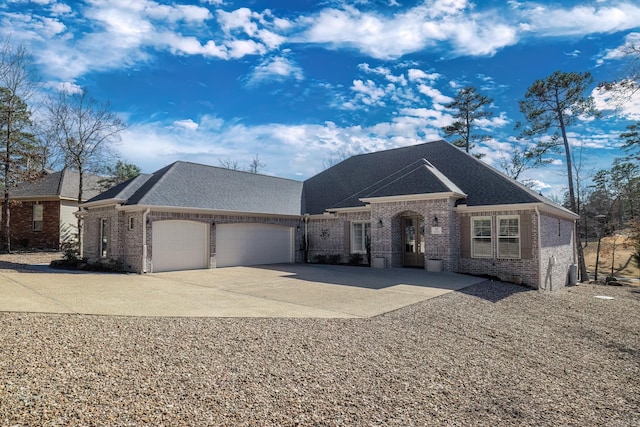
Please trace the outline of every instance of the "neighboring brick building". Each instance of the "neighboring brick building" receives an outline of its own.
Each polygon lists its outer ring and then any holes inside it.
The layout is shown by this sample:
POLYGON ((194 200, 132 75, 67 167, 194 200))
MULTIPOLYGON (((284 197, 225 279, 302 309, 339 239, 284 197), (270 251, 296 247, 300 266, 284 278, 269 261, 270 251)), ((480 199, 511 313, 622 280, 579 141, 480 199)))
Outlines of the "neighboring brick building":
POLYGON ((567 284, 570 267, 575 261, 575 214, 545 198, 444 141, 434 142, 354 156, 303 182, 178 161, 149 175, 141 175, 110 190, 83 204, 85 223, 85 255, 93 260, 114 259, 122 261, 131 271, 146 272, 288 262, 365 262, 370 259, 373 267, 413 267, 492 276, 542 289, 556 288, 567 284))
MULTIPOLYGON (((77 199, 79 183, 79 176, 77 172, 66 169, 58 172, 44 172, 41 178, 36 181, 19 185, 10 194, 10 225, 11 245, 12 249, 25 248, 50 249, 58 249, 67 242, 73 242, 77 237, 77 220, 74 214, 78 209, 77 199)), ((101 178, 94 175, 84 174, 83 179, 83 201, 87 200, 102 192, 97 181, 101 178)), ((0 235, 0 241, 5 237, 4 229, 0 235)))

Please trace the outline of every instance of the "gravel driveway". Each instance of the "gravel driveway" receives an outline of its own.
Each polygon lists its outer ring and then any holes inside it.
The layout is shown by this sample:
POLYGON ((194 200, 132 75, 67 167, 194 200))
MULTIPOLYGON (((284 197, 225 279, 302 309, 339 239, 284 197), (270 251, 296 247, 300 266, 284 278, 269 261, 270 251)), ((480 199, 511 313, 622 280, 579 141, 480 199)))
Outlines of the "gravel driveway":
POLYGON ((640 426, 640 294, 637 289, 582 285, 547 295, 516 286, 489 281, 371 319, 242 319, 150 318, 0 313, 0 425, 84 425, 134 426, 143 425, 197 426, 290 425, 338 426, 511 425, 640 426), (599 299, 598 294, 615 298, 599 299))

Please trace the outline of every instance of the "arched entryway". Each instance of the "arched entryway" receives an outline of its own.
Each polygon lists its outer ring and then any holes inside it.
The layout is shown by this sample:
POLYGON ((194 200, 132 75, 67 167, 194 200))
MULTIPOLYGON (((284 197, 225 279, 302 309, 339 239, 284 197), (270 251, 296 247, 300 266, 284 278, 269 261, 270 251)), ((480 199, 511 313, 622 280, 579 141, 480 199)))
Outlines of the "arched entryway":
POLYGON ((402 242, 402 265, 405 267, 415 267, 424 268, 425 262, 425 226, 424 217, 420 215, 412 213, 405 213, 400 216, 400 227, 402 242))

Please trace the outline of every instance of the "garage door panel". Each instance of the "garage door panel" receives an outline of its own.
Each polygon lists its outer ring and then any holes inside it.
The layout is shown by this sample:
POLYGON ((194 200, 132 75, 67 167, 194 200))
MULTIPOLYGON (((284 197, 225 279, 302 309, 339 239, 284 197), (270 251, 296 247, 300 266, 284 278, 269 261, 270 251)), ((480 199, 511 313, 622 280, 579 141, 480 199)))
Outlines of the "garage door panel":
POLYGON ((152 228, 152 260, 154 272, 183 270, 208 268, 209 230, 207 223, 191 221, 172 220, 154 222, 152 228))
POLYGON ((254 265, 280 263, 293 263, 293 229, 289 227, 266 224, 221 224, 216 226, 216 266, 221 267, 243 265, 254 265))

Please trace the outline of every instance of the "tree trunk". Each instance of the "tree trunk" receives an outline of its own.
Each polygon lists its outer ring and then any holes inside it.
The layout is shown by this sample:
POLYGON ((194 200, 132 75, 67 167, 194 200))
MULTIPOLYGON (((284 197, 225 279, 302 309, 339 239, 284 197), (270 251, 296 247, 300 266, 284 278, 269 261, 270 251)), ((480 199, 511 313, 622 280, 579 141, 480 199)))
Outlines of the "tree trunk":
POLYGON ((10 216, 9 197, 10 179, 9 175, 10 171, 11 151, 11 125, 10 114, 9 114, 6 133, 4 167, 4 201, 2 210, 2 214, 4 230, 4 249, 6 253, 11 253, 11 244, 10 240, 11 236, 10 229, 10 216))
MULTIPOLYGON (((557 114, 560 126, 565 152, 567 166, 570 207, 573 212, 580 215, 577 207, 574 188, 572 166, 571 153, 566 132, 563 113, 558 99, 556 95, 557 114)), ((588 281, 588 273, 586 266, 580 234, 579 219, 576 228, 576 236, 578 260, 580 275, 580 281, 584 282, 588 281)))
MULTIPOLYGON (((78 250, 79 258, 82 259, 83 257, 83 220, 81 215, 78 215, 77 221, 78 237, 78 250)), ((79 180, 78 197, 77 201, 79 206, 82 202, 83 192, 83 170, 80 165, 78 169, 79 176, 79 180)))
POLYGON ((9 214, 10 216, 9 201, 9 192, 5 190, 4 195, 4 201, 2 209, 2 214, 3 222, 2 226, 4 233, 4 249, 6 253, 10 253, 11 249, 10 244, 10 221, 9 214))

